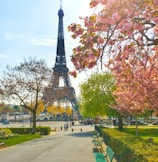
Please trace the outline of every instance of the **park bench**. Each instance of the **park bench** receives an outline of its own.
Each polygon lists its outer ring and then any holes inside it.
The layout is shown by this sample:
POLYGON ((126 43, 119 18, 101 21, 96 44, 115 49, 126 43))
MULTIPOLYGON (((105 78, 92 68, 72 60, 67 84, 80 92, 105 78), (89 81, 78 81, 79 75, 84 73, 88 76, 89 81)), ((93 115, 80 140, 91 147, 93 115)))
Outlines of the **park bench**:
POLYGON ((102 137, 98 137, 100 138, 96 138, 92 140, 93 143, 95 148, 100 152, 102 152, 103 148, 104 147, 102 147, 104 142, 102 137))
POLYGON ((92 131, 92 136, 97 134, 97 133, 96 129, 95 131, 92 131))
POLYGON ((94 153, 95 155, 96 162, 112 162, 113 158, 114 158, 114 154, 115 154, 113 150, 112 150, 110 146, 106 146, 106 150, 105 153, 96 152, 94 153))
POLYGON ((92 138, 95 138, 93 139, 98 138, 99 138, 100 134, 99 132, 96 132, 92 134, 92 138))

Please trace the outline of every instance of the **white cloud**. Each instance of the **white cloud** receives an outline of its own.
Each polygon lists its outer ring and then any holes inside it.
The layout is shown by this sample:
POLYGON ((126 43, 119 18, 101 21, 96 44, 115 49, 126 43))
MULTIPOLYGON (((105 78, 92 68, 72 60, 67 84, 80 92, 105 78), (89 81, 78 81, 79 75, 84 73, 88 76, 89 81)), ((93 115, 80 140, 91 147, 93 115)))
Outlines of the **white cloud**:
POLYGON ((58 40, 51 38, 46 37, 44 38, 33 38, 29 41, 32 45, 41 46, 56 46, 56 41, 58 40))
POLYGON ((0 59, 5 58, 9 58, 9 56, 5 54, 1 54, 0 52, 0 59))
POLYGON ((4 34, 4 38, 7 40, 15 40, 26 41, 33 45, 40 46, 55 46, 56 44, 57 39, 53 39, 52 36, 52 34, 48 34, 43 36, 29 36, 25 34, 18 33, 14 33, 8 32, 4 34))
POLYGON ((18 39, 22 40, 20 39, 24 39, 24 35, 20 33, 15 33, 7 32, 5 33, 4 34, 4 38, 8 40, 18 39))
POLYGON ((11 33, 5 33, 4 35, 5 39, 10 40, 14 37, 13 36, 11 33))

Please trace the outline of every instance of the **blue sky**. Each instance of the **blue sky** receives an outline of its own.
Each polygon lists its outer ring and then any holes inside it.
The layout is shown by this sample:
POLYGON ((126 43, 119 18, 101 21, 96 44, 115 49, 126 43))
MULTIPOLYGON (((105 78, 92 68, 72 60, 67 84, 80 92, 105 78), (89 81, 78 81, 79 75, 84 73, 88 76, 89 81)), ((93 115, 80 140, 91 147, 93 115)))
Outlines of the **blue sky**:
MULTIPOLYGON (((40 59, 41 58, 45 59, 49 67, 54 67, 55 61, 57 40, 58 18, 57 14, 60 7, 60 0, 0 0, 0 77, 2 76, 2 72, 6 69, 6 65, 14 66, 17 65, 21 62, 23 62, 24 58, 35 57, 40 59)), ((71 38, 71 34, 67 30, 67 26, 74 22, 79 22, 79 16, 87 16, 91 12, 89 6, 90 0, 62 0, 62 6, 64 13, 64 28, 65 46, 67 61, 67 65, 69 70, 73 69, 73 65, 70 61, 70 56, 72 53, 72 49, 78 44, 71 38)), ((78 88, 78 84, 82 82, 85 78, 86 74, 81 73, 75 80, 73 77, 70 77, 72 85, 75 89, 77 94, 79 93, 78 88)))

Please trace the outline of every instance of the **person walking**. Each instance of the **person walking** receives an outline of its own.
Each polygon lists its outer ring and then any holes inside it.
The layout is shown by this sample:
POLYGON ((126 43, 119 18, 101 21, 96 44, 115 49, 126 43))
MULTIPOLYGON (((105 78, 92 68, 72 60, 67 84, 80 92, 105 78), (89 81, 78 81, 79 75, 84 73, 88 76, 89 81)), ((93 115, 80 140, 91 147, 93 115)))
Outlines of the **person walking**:
POLYGON ((61 130, 62 132, 62 124, 60 128, 61 130))

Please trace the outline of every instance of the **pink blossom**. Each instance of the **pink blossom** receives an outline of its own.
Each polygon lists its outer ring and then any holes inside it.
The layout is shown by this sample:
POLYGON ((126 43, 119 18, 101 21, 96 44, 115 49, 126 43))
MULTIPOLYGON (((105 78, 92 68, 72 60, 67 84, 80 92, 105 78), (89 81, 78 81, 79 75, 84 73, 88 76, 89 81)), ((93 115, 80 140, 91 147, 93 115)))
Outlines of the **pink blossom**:
POLYGON ((158 23, 154 28, 154 32, 157 33, 158 33, 158 23))
POLYGON ((100 36, 98 36, 98 43, 100 44, 104 43, 104 39, 100 36))
POLYGON ((112 16, 112 18, 116 20, 116 22, 120 20, 121 18, 120 14, 117 12, 115 12, 112 16))
POLYGON ((154 17, 153 20, 154 22, 158 23, 158 17, 154 17))
POLYGON ((106 4, 108 0, 98 0, 100 4, 101 3, 103 5, 105 5, 106 4))
POLYGON ((135 23, 134 25, 133 23, 133 28, 136 30, 142 30, 143 28, 143 26, 137 23, 135 23))
POLYGON ((91 8, 96 7, 98 4, 99 3, 98 0, 91 0, 90 5, 91 8))
POLYGON ((69 71, 70 75, 71 75, 75 77, 77 76, 77 72, 74 70, 70 72, 69 71))
POLYGON ((131 35, 133 32, 133 28, 131 27, 133 27, 132 23, 124 23, 126 24, 122 24, 122 28, 120 28, 120 30, 122 33, 126 33, 127 35, 131 35))

